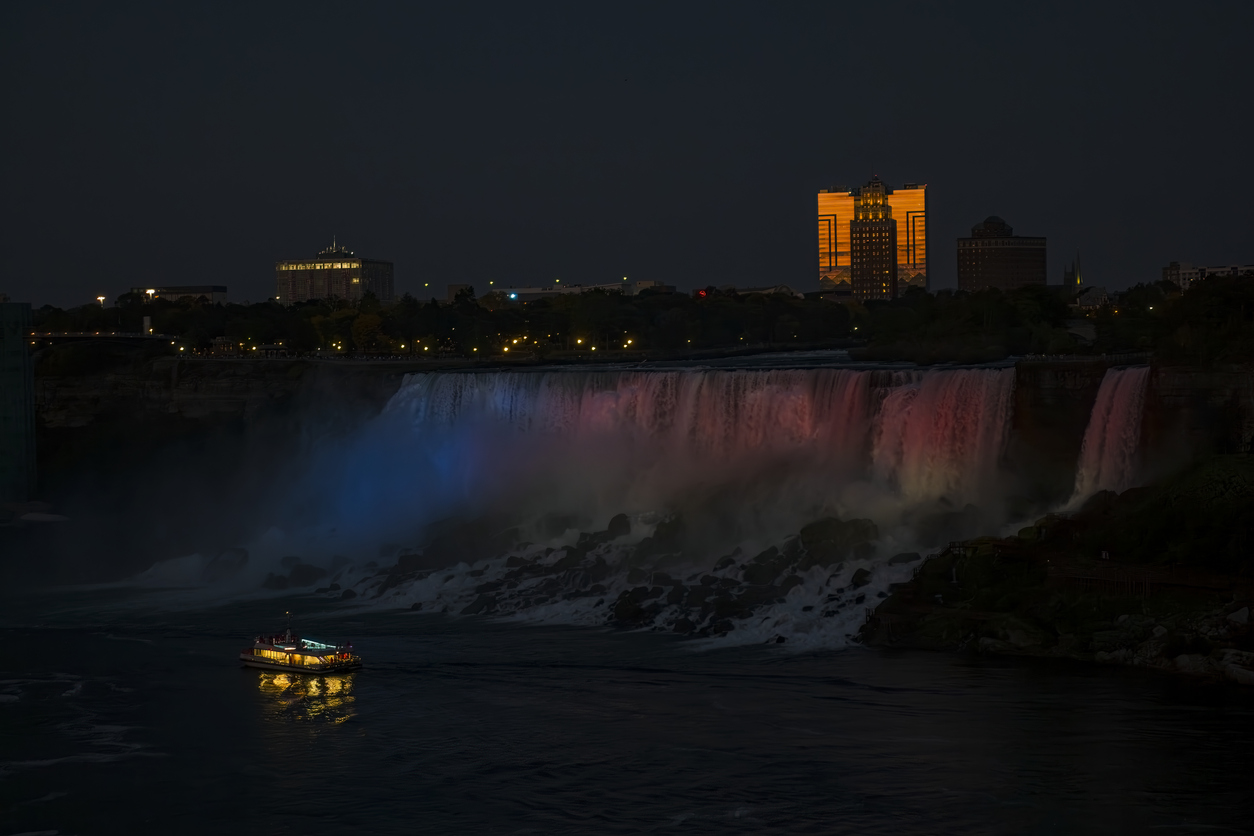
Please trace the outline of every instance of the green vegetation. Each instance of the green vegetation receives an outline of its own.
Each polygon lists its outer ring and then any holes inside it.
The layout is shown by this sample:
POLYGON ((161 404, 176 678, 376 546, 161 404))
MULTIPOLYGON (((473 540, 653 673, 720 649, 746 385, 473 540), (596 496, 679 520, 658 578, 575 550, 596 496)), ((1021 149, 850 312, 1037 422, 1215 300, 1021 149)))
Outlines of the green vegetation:
POLYGON ((478 298, 465 291, 453 303, 421 302, 408 295, 387 306, 370 295, 355 304, 344 301, 313 302, 287 307, 275 303, 214 305, 143 299, 128 293, 111 308, 89 305, 67 311, 47 306, 34 312, 37 332, 139 332, 144 315, 151 317, 154 332, 171 336, 187 351, 205 351, 228 344, 239 350, 281 345, 288 353, 341 352, 357 354, 486 356, 510 353, 542 357, 563 352, 668 352, 696 349, 778 348, 843 344, 861 345, 854 354, 865 359, 974 363, 999 360, 1011 355, 1154 351, 1165 361, 1198 364, 1250 362, 1254 357, 1254 281, 1244 278, 1211 278, 1183 293, 1167 282, 1136 286, 1097 309, 1081 309, 1061 288, 1035 286, 1007 292, 988 290, 973 293, 945 290, 932 295, 916 288, 891 303, 758 294, 744 295, 707 288, 704 296, 648 292, 633 297, 593 290, 520 304, 497 292, 478 298))
POLYGON ((1254 458, 1242 456, 1214 456, 1155 486, 1095 494, 1074 516, 1049 515, 1010 538, 978 537, 923 564, 912 581, 897 588, 862 632, 869 643, 936 648, 968 648, 991 652, 1082 658, 1254 682, 1254 637, 1248 619, 1254 567, 1254 458))
POLYGON ((765 345, 798 345, 843 339, 850 334, 850 312, 846 306, 832 302, 804 300, 785 295, 753 295, 715 294, 700 300, 685 294, 644 293, 637 296, 592 291, 525 303, 511 302, 498 292, 477 299, 465 292, 450 304, 419 301, 408 295, 385 307, 370 295, 354 305, 344 301, 303 303, 288 308, 271 302, 251 305, 217 305, 143 300, 127 294, 111 309, 90 305, 68 311, 45 307, 35 312, 35 330, 53 332, 140 331, 143 317, 150 315, 154 332, 171 336, 191 350, 210 350, 215 338, 229 338, 237 348, 279 344, 290 352, 339 351, 368 354, 411 355, 449 354, 465 356, 502 353, 506 350, 543 355, 560 351, 674 350, 765 345))
POLYGON ((902 299, 891 302, 868 302, 859 325, 869 338, 864 356, 868 359, 907 360, 922 363, 950 361, 963 362, 983 362, 999 360, 1011 354, 1048 353, 1070 353, 1081 349, 1081 344, 1067 332, 1067 320, 1072 314, 1059 288, 1036 286, 1006 292, 987 290, 972 293, 944 290, 933 295, 916 288, 910 289, 902 299))

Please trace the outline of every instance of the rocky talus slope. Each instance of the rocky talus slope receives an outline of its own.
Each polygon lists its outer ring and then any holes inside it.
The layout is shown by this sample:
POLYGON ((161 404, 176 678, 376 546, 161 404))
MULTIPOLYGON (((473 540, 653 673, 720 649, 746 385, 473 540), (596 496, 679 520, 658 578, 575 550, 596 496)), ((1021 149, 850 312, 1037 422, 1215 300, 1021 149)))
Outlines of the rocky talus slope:
POLYGON ((1247 456, 1220 456, 1200 464, 1158 486, 1130 490, 1121 495, 1097 494, 1074 516, 1048 515, 1011 538, 983 538, 954 544, 917 567, 913 579, 897 586, 860 631, 867 644, 1070 658, 1140 666, 1254 684, 1254 637, 1249 620, 1254 591, 1251 548, 1254 544, 1254 460, 1247 456))

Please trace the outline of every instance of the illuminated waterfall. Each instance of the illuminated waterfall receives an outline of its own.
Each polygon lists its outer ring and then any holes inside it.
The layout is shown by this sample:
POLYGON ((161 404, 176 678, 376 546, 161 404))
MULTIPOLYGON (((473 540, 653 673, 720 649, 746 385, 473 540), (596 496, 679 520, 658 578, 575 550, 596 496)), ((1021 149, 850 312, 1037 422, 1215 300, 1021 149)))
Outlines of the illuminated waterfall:
POLYGON ((1138 470, 1142 420, 1145 399, 1151 368, 1145 366, 1125 369, 1111 369, 1106 372, 1098 392, 1082 444, 1073 499, 1069 506, 1074 507, 1101 490, 1121 492, 1135 485, 1139 476, 1138 470))
POLYGON ((762 468, 785 466, 800 472, 820 469, 833 485, 868 478, 911 502, 943 497, 959 502, 976 501, 994 488, 1011 418, 1014 369, 986 369, 895 372, 819 369, 815 370, 538 371, 534 372, 430 373, 410 375, 386 409, 392 417, 403 417, 418 434, 459 425, 485 437, 512 436, 529 450, 544 449, 546 465, 565 457, 568 472, 581 469, 591 482, 634 482, 648 475, 654 488, 681 488, 698 480, 744 477, 762 468))
POLYGON ((977 369, 930 372, 921 376, 917 382, 895 388, 885 398, 877 416, 872 454, 875 476, 894 485, 907 501, 942 497, 961 502, 980 500, 995 485, 997 469, 1006 444, 1012 412, 1015 375, 1013 369, 993 370, 977 369))

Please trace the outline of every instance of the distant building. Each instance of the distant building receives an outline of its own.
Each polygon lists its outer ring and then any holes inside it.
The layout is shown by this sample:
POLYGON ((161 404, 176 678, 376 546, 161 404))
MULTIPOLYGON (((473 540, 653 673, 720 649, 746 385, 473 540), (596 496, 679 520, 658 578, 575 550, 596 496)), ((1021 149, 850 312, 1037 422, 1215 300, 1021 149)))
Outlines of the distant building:
POLYGON ((1183 290, 1187 290, 1192 283, 1208 277, 1217 276, 1230 276, 1234 277, 1245 276, 1254 277, 1254 264, 1236 265, 1203 266, 1195 267, 1190 263, 1171 262, 1162 271, 1162 279, 1176 284, 1183 290))
POLYGON ((896 254, 897 224, 887 199, 888 191, 878 177, 874 177, 866 185, 854 191, 854 214, 849 226, 850 233, 850 281, 855 299, 862 300, 876 299, 891 300, 898 296, 898 267, 896 254))
MULTIPOLYGON (((528 302, 546 298, 597 291, 608 293, 624 293, 630 291, 629 287, 620 282, 592 285, 584 285, 576 283, 565 283, 556 282, 552 285, 540 287, 517 287, 495 288, 495 292, 499 292, 511 301, 528 302)), ((647 286, 641 289, 669 288, 673 292, 675 288, 652 282, 643 283, 647 286)))
POLYGON ((211 348, 210 353, 216 356, 234 356, 241 353, 242 346, 235 338, 224 336, 219 336, 211 338, 211 348))
POLYGON ((284 304, 324 299, 341 299, 354 302, 360 300, 366 292, 372 292, 383 304, 393 301, 393 262, 358 257, 334 242, 312 259, 280 261, 275 264, 276 286, 275 299, 284 304))
POLYGON ((784 295, 799 298, 804 298, 804 294, 793 290, 790 286, 780 285, 749 287, 733 290, 740 295, 784 295))
POLYGON ((1084 285, 1079 254, 1077 253, 1075 260, 1069 265, 1064 268, 1063 279, 1063 287, 1070 290, 1079 291, 1084 285))
MULTIPOLYGON (((926 210, 926 184, 908 183, 896 190, 881 184, 891 216, 896 222, 895 250, 899 292, 903 292, 907 286, 918 286, 928 290, 928 256, 926 210)), ((841 280, 852 281, 852 248, 851 225, 854 219, 855 204, 861 190, 840 186, 819 191, 817 196, 819 276, 820 290, 833 290, 841 280)))
POLYGON ((990 216, 984 222, 973 227, 971 237, 957 239, 958 286, 960 290, 974 291, 986 288, 1009 290, 1025 286, 1046 284, 1046 239, 1042 237, 1015 236, 1011 227, 999 217, 990 216))
POLYGON ((28 337, 31 331, 31 312, 29 303, 0 302, 0 501, 24 502, 30 498, 35 486, 36 469, 33 371, 28 337))
POLYGON ((1073 304, 1074 306, 1084 310, 1091 310, 1099 308, 1110 303, 1109 292, 1104 288, 1092 287, 1086 289, 1080 293, 1073 304))
POLYGON ((161 299, 167 301, 177 301, 188 299, 195 301, 202 301, 212 304, 227 302, 227 286, 203 286, 166 286, 132 287, 130 292, 141 297, 161 299))

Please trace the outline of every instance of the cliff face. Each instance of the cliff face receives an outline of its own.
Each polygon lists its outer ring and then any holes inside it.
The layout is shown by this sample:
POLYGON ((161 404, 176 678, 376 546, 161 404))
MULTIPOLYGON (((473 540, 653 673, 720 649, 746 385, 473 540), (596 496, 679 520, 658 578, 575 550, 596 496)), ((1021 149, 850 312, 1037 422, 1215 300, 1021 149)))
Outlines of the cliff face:
POLYGON ((1223 367, 1208 369, 1184 367, 1164 367, 1155 370, 1147 402, 1144 444, 1150 451, 1187 442, 1191 452, 1254 453, 1254 369, 1247 367, 1223 367))
POLYGON ((298 360, 203 360, 187 358, 160 358, 97 374, 85 375, 40 375, 36 383, 36 407, 39 424, 45 430, 82 428, 108 421, 150 421, 172 417, 195 422, 247 420, 283 409, 303 395, 316 399, 320 394, 377 410, 397 388, 403 373, 381 364, 344 366, 298 360))
POLYGON ((333 443, 377 414, 398 387, 406 369, 387 363, 316 363, 299 360, 127 359, 87 373, 61 373, 57 366, 35 378, 36 418, 39 466, 38 499, 46 501, 72 522, 28 534, 29 563, 67 580, 98 580, 127 574, 150 564, 154 559, 205 548, 228 548, 257 534, 246 527, 256 516, 247 510, 281 500, 288 481, 298 478, 312 445, 333 443))
POLYGON ((1103 378, 1109 365, 1105 360, 1096 359, 1090 362, 1021 362, 1017 364, 1013 431, 1007 455, 1013 469, 1024 475, 1029 482, 1026 488, 1035 499, 1066 496, 1073 487, 1076 467, 1085 430, 1103 378))
MULTIPOLYGON (((1254 369, 1243 367, 1204 369, 1185 367, 1155 367, 1152 371, 1142 427, 1145 475, 1152 479, 1171 472, 1200 457, 1214 453, 1254 453, 1254 369)), ((1013 435, 1008 455, 1012 467, 1026 476, 1039 493, 1059 495, 1069 491, 1087 424, 1102 381, 1111 364, 1100 357, 1088 362, 1022 362, 1017 365, 1013 435)))

